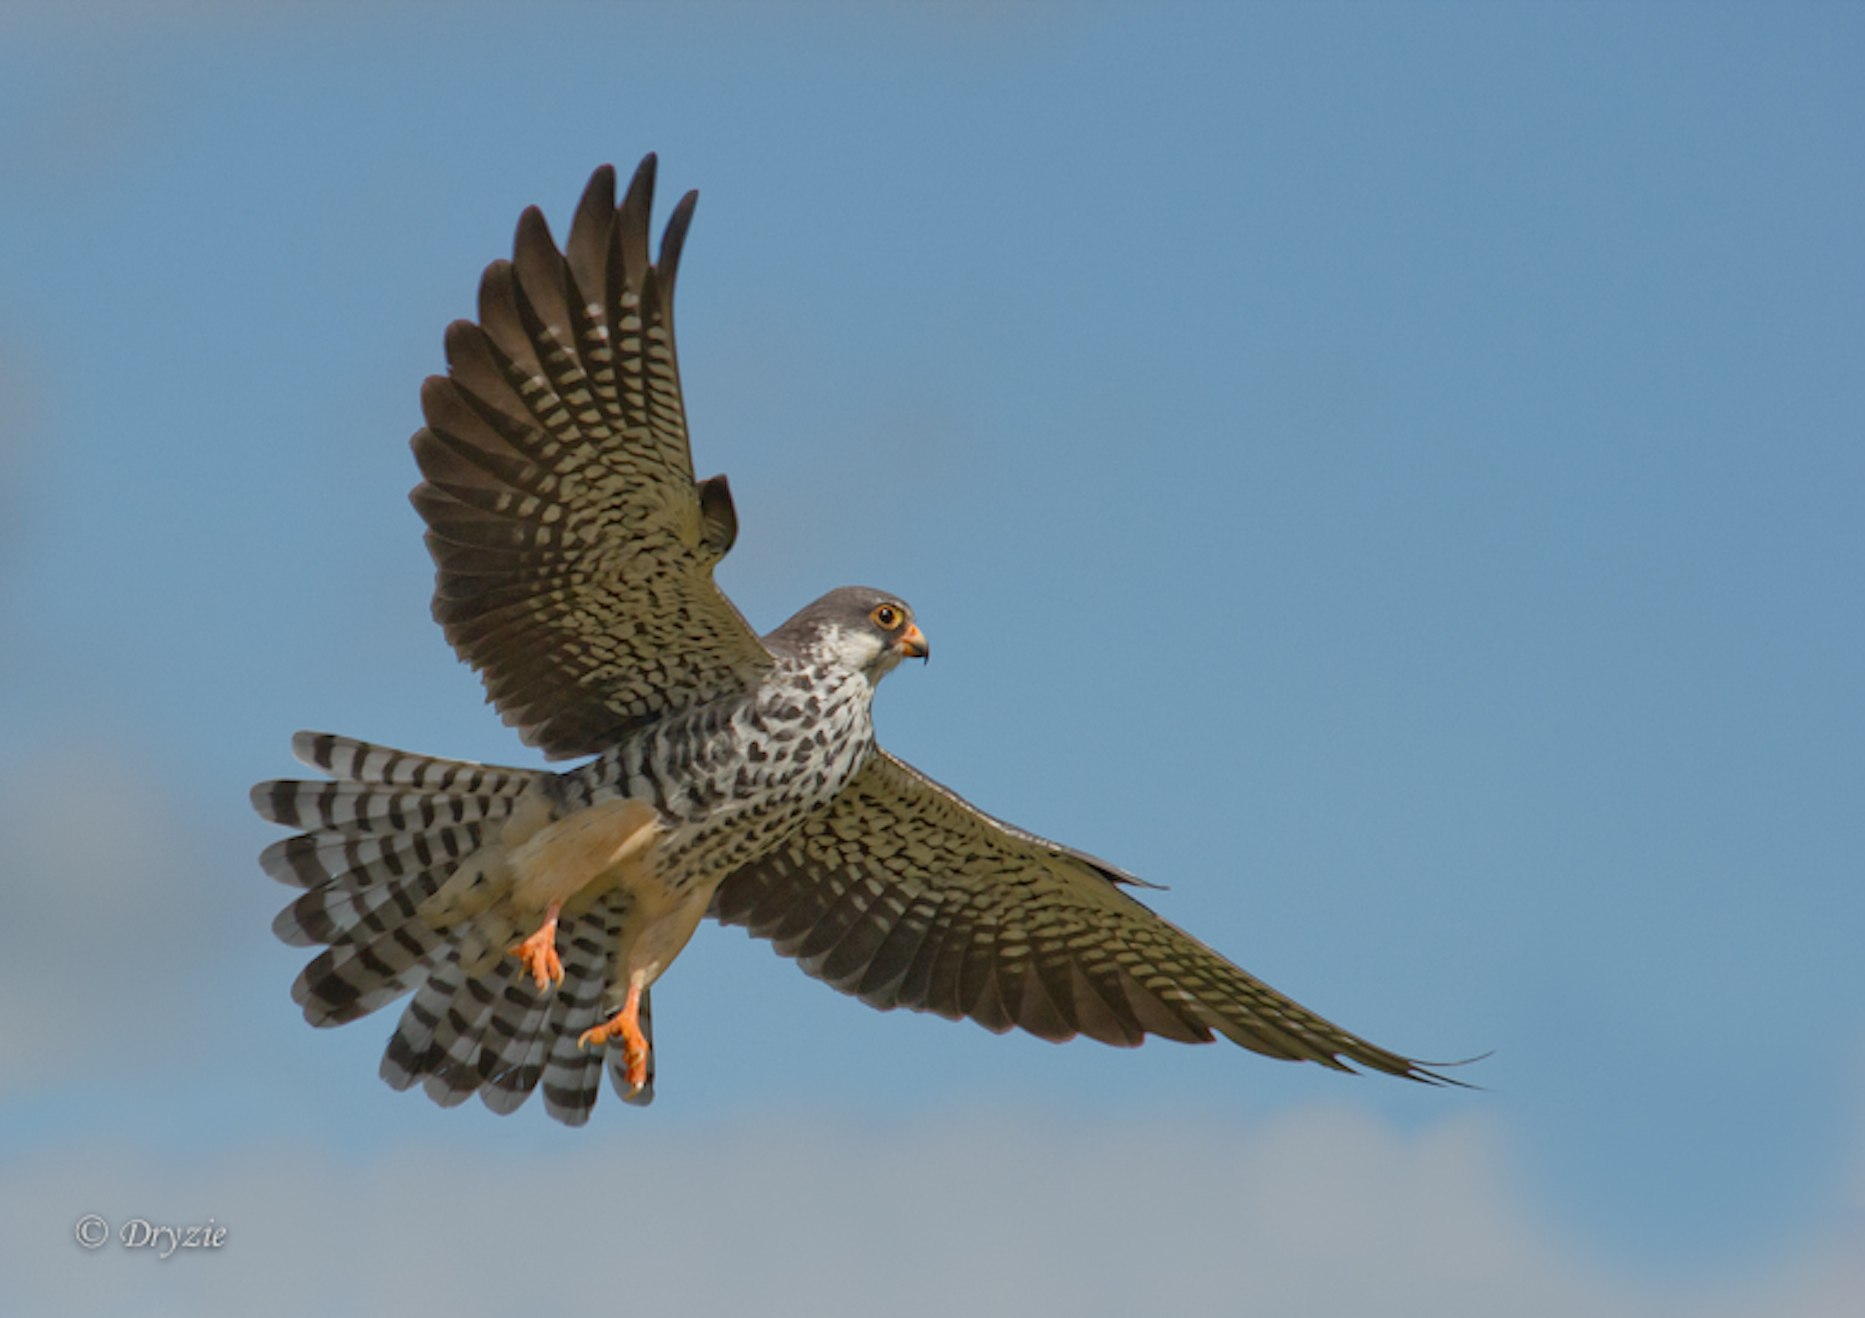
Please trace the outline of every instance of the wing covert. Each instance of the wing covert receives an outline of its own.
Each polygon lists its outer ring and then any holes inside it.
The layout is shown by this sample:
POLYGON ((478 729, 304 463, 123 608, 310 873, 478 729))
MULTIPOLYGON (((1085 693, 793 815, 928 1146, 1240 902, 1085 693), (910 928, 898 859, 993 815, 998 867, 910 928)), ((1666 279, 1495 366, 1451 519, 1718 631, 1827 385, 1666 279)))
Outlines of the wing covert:
POLYGON ((612 167, 598 168, 581 199, 561 254, 535 206, 519 219, 512 260, 493 262, 481 280, 478 322, 457 321, 446 331, 447 376, 429 377, 421 396, 427 424, 411 441, 425 481, 412 492, 437 569, 433 613, 458 654, 481 673, 490 700, 527 741, 555 759, 606 750, 619 728, 748 684, 771 659, 754 632, 714 584, 711 571, 735 538, 737 523, 724 477, 694 481, 674 344, 671 301, 680 250, 697 195, 689 192, 669 218, 658 263, 650 261, 648 227, 656 163, 645 158, 618 209, 612 167))
POLYGON ((1334 1025, 1261 982, 1119 889, 1133 878, 1096 859, 998 821, 895 757, 879 749, 852 781, 791 843, 728 877, 715 896, 712 913, 724 923, 745 925, 818 978, 881 1009, 902 1007, 973 1019, 998 1033, 1016 1027, 1057 1042, 1082 1034, 1110 1044, 1136 1046, 1147 1033, 1186 1042, 1210 1042, 1216 1032, 1257 1053, 1348 1070, 1347 1062, 1420 1081, 1458 1084, 1334 1025))

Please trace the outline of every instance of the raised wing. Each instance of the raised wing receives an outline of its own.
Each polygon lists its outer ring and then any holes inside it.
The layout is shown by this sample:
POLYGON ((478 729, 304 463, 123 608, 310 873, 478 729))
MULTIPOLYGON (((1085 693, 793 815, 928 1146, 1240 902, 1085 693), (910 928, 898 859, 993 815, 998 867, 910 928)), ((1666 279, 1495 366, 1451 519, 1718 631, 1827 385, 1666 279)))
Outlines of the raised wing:
POLYGON ((746 925, 812 974, 878 1008, 907 1007, 975 1021, 999 1033, 1015 1026, 1057 1042, 1081 1034, 1115 1045, 1137 1045, 1147 1033, 1187 1042, 1210 1042, 1214 1031, 1258 1053, 1348 1070, 1347 1062, 1424 1082, 1457 1083, 1328 1022, 1266 985, 1119 890, 1131 877, 1088 856, 997 821, 900 760, 879 750, 846 788, 791 844, 735 873, 718 889, 711 912, 724 923, 746 925))
POLYGON ((672 298, 679 253, 697 196, 688 192, 669 218, 658 263, 650 262, 648 224, 656 165, 652 154, 641 163, 618 210, 612 167, 597 169, 578 207, 561 255, 539 210, 528 208, 518 223, 513 260, 493 262, 481 280, 478 323, 458 320, 445 333, 449 375, 428 378, 421 397, 427 424, 411 441, 425 480, 410 497, 430 528, 426 538, 437 568, 433 613, 459 655, 481 673, 491 701, 524 738, 554 758, 596 753, 611 745, 619 728, 754 682, 771 659, 751 628, 713 583, 712 569, 736 538, 736 520, 725 479, 694 480, 674 346, 672 298))

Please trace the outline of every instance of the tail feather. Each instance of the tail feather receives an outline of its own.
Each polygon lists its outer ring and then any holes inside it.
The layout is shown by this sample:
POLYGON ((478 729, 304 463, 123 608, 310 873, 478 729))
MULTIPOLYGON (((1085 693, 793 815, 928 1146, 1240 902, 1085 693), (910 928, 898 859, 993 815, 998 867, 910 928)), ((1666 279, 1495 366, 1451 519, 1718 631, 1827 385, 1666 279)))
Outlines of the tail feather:
POLYGON ((304 731, 293 734, 292 753, 304 763, 323 770, 344 781, 409 787, 428 792, 462 794, 519 795, 539 777, 535 771, 499 767, 402 751, 336 735, 304 731))
MULTIPOLYGON (((335 776, 336 782, 264 782, 253 789, 253 804, 262 817, 305 831, 265 848, 260 864, 274 879, 303 890, 274 921, 275 932, 290 945, 325 945, 297 977, 292 994, 314 1026, 337 1025, 356 1019, 414 990, 381 1060, 381 1077, 398 1091, 420 1085, 435 1102, 452 1107, 476 1092, 493 1112, 513 1112, 541 1085, 548 1115, 571 1126, 586 1122, 599 1090, 606 1054, 617 1091, 627 1097, 619 1046, 587 1050, 577 1040, 621 1005, 606 1001, 628 898, 611 892, 588 911, 562 916, 557 939, 566 979, 553 990, 540 992, 506 951, 515 935, 512 913, 482 899, 464 904, 458 897, 500 877, 500 829, 547 773, 424 756, 327 734, 298 733, 292 747, 300 759, 335 776)), ((648 1087, 627 1101, 641 1105, 652 1099, 653 1056, 650 1045, 648 1087)), ((651 1041, 651 1009, 644 993, 639 1024, 651 1041)))
POLYGON ((515 970, 515 962, 503 962, 476 979, 463 968, 457 948, 414 995, 384 1053, 380 1074, 391 1087, 403 1092, 421 1081, 425 1092, 442 1106, 452 1107, 478 1091, 494 1111, 514 1111, 528 1095, 536 1077, 504 1107, 494 1105, 494 1094, 504 1094, 499 1081, 544 1044, 540 1033, 552 1001, 515 970), (521 1019, 521 1027, 508 1036, 499 1021, 514 1016, 521 1019))
POLYGON ((455 954, 435 968, 426 981, 413 995, 385 1051, 380 1070, 381 1077, 395 1090, 405 1091, 426 1074, 437 1057, 432 1048, 434 1032, 447 1011, 449 1004, 464 982, 464 973, 455 954))
POLYGON ((321 1028, 343 1024, 361 1018, 405 993, 442 957, 454 933, 412 920, 362 942, 346 940, 330 946, 309 962, 294 982, 291 994, 310 1024, 321 1028))
POLYGON ((545 1028, 550 1045, 540 1080, 547 1112, 567 1125, 581 1125, 587 1120, 600 1088, 603 1058, 600 1050, 585 1049, 578 1041, 584 1032, 600 1024, 605 1016, 603 1000, 627 900, 624 894, 613 892, 570 925, 560 928, 559 946, 565 972, 545 1028))
MULTIPOLYGON (((383 853, 374 861, 364 861, 348 871, 338 873, 306 892, 279 913, 272 926, 280 940, 295 946, 327 945, 373 937, 416 917, 422 903, 432 896, 457 867, 461 858, 476 849, 478 829, 459 825, 441 842, 420 838, 387 840, 383 853)), ((300 835, 295 842, 314 835, 300 835)))
POLYGON ((429 834, 352 836, 339 833, 314 832, 299 834, 274 843, 261 852, 260 863, 269 875, 287 885, 311 890, 339 881, 355 889, 437 866, 449 867, 478 846, 485 825, 473 822, 439 830, 429 834))
POLYGON ((345 835, 384 833, 405 834, 434 832, 446 826, 501 819, 510 814, 520 791, 460 795, 364 783, 285 781, 259 783, 250 794, 255 811, 271 822, 323 833, 345 835))
POLYGON ((554 999, 533 993, 527 996, 520 985, 506 990, 489 1026, 488 1044, 499 1051, 478 1092, 487 1109, 502 1115, 517 1110, 532 1094, 542 1074, 551 1041, 545 1029, 554 999))
POLYGON ((482 976, 467 977, 435 1029, 429 1052, 431 1061, 422 1086, 429 1097, 442 1106, 455 1106, 478 1091, 485 1079, 486 1069, 495 1059, 489 1048, 482 1048, 481 1039, 496 1004, 505 988, 513 982, 512 963, 504 961, 482 976))

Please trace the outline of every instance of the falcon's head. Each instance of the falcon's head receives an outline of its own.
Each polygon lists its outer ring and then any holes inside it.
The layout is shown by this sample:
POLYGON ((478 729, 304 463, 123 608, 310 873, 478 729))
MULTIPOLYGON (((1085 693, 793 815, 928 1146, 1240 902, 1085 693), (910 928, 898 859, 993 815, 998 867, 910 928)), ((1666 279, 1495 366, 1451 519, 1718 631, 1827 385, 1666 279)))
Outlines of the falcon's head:
POLYGON ((830 592, 800 611, 764 639, 773 650, 792 651, 815 661, 859 672, 876 682, 906 657, 928 658, 928 640, 914 622, 911 607, 893 595, 868 587, 844 587, 830 592))

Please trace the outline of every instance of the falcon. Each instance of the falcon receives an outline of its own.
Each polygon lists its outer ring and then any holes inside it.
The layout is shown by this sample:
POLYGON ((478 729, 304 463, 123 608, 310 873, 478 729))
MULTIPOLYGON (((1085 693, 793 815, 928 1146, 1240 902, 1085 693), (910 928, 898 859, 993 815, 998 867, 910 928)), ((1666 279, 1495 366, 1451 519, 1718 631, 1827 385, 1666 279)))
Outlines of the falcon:
POLYGON ((486 268, 476 318, 446 330, 447 374, 426 380, 413 452, 424 480, 411 492, 437 572, 432 614, 505 721, 548 759, 583 759, 564 773, 436 758, 326 734, 297 733, 292 750, 329 780, 261 782, 251 795, 260 816, 299 831, 261 853, 266 873, 302 890, 273 924, 286 944, 321 947, 292 988, 311 1025, 340 1026, 413 992, 382 1059, 383 1079, 451 1106, 476 1093, 495 1112, 515 1111, 540 1086, 547 1113, 568 1125, 588 1120, 606 1066, 623 1101, 648 1103, 654 1083, 650 990, 706 916, 747 928, 813 975, 879 1009, 904 1007, 1059 1041, 1082 1035, 1113 1045, 1226 1038, 1257 1053, 1444 1084, 1455 1081, 1334 1025, 1258 980, 1128 895, 1141 880, 1099 859, 993 818, 877 745, 870 712, 878 683, 903 660, 930 653, 911 606, 884 589, 836 588, 761 637, 714 584, 713 569, 734 544, 739 525, 725 477, 695 481, 673 337, 672 294, 696 193, 673 208, 655 259, 648 236, 656 158, 646 157, 617 206, 613 168, 595 171, 560 250, 535 206, 518 220, 513 257, 486 268))

